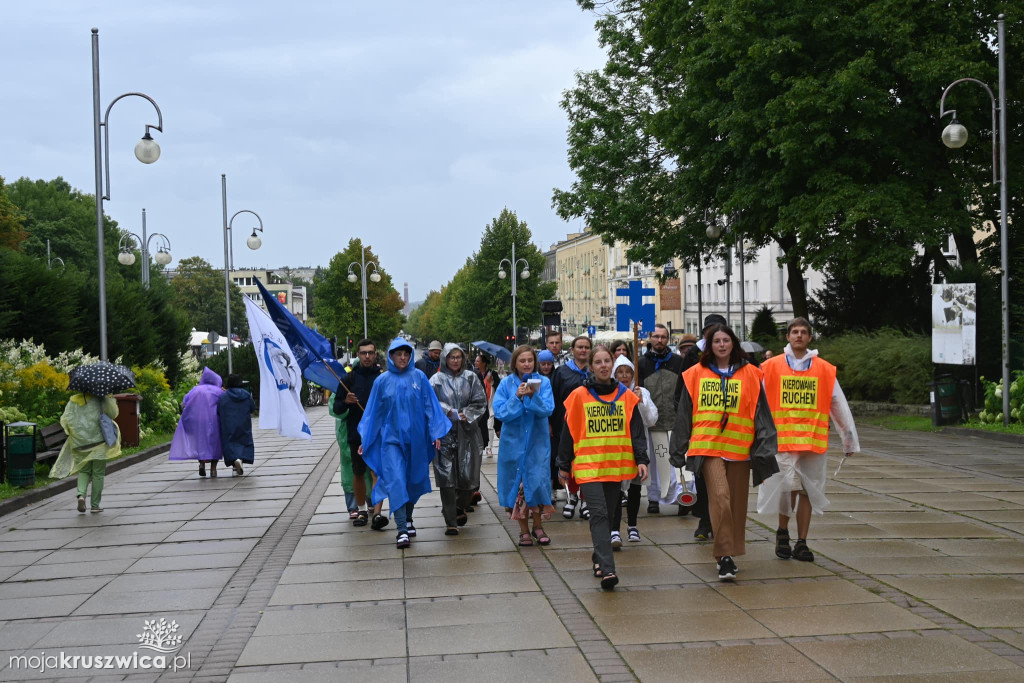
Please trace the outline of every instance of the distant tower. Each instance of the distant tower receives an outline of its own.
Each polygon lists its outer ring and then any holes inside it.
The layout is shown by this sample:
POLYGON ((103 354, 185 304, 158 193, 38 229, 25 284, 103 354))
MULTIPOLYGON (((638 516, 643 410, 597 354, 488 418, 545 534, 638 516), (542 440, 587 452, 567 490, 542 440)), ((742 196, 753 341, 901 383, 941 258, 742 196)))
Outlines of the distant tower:
POLYGON ((409 303, 409 297, 408 282, 404 282, 404 298, 403 296, 404 303, 404 307, 403 311, 407 319, 410 314, 409 303))

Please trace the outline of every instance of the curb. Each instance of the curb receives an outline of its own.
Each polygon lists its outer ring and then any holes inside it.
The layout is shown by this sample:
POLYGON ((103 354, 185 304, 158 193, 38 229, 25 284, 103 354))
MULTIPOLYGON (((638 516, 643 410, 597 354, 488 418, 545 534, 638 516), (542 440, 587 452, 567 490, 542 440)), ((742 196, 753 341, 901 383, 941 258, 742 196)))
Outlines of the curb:
POLYGON ((961 436, 970 436, 1010 443, 1024 445, 1024 435, 1009 434, 964 428, 952 427, 944 427, 940 432, 961 436))
MULTIPOLYGON (((77 479, 70 476, 61 480, 0 502, 0 517, 20 510, 27 506, 54 496, 77 487, 77 479)), ((168 452, 170 448, 170 441, 144 450, 108 463, 106 470, 107 473, 115 472, 146 460, 157 455, 168 452)))

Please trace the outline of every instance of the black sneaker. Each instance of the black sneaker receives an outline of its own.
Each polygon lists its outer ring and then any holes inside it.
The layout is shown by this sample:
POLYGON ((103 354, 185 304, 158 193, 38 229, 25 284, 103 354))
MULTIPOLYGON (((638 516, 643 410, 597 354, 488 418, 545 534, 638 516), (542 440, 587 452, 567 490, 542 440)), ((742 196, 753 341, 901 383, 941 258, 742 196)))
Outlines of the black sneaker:
POLYGON ((794 545, 792 552, 793 558, 801 561, 810 562, 814 562, 814 555, 809 549, 805 541, 803 540, 798 540, 794 545))
POLYGON ((717 562, 718 570, 718 576, 720 581, 730 581, 736 578, 737 569, 733 559, 729 556, 724 556, 717 562))
POLYGON ((408 548, 411 544, 409 536, 405 533, 399 533, 396 537, 396 547, 399 549, 408 548))
POLYGON ((387 527, 389 522, 388 517, 381 514, 375 514, 371 523, 371 528, 378 531, 382 530, 387 527))
POLYGON ((790 546, 790 537, 787 530, 779 529, 776 534, 776 542, 775 553, 778 558, 783 559, 789 559, 793 557, 793 552, 790 546))
POLYGON ((415 528, 412 522, 407 522, 407 533, 410 538, 416 537, 417 533, 415 528))
POLYGON ((706 518, 701 518, 694 533, 694 538, 698 540, 705 541, 713 539, 713 530, 710 521, 706 518))
POLYGON ((660 514, 660 507, 658 502, 654 501, 650 501, 647 510, 648 514, 660 514))
POLYGON ((620 507, 626 507, 628 503, 628 497, 625 491, 620 491, 620 507))

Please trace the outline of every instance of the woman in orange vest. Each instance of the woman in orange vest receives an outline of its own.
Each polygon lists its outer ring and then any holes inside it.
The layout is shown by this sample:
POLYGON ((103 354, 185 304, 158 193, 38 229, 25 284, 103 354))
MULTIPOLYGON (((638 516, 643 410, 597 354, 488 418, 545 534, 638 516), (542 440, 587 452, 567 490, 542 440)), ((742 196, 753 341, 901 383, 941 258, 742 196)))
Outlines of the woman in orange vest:
POLYGON ((610 534, 610 520, 614 509, 620 506, 621 482, 647 478, 648 457, 645 428, 638 408, 638 396, 612 377, 613 359, 607 347, 597 346, 590 354, 589 365, 592 375, 584 385, 573 390, 565 401, 565 426, 561 434, 558 457, 559 478, 564 482, 572 476, 578 483, 591 511, 589 521, 594 550, 592 556, 594 576, 601 578, 601 588, 611 590, 617 583, 610 534))
POLYGON ((759 491, 757 505, 759 513, 779 513, 779 525, 776 536, 776 556, 811 562, 815 559, 806 542, 812 513, 821 515, 830 503, 826 496, 828 435, 830 415, 840 434, 844 453, 848 456, 860 450, 858 435, 849 406, 836 378, 836 367, 818 356, 816 350, 807 350, 812 337, 811 325, 805 318, 796 317, 787 326, 787 344, 784 354, 766 361, 762 366, 765 390, 778 431, 778 452, 776 456, 780 469, 780 476, 771 478, 759 491), (796 544, 790 548, 789 519, 795 511, 798 536, 796 544))
POLYGON ((709 508, 714 535, 713 553, 717 563, 719 580, 733 580, 738 572, 733 557, 745 554, 745 528, 750 475, 753 470, 755 487, 778 470, 776 459, 776 430, 761 381, 761 371, 749 362, 734 333, 727 325, 715 324, 706 331, 704 348, 699 363, 685 371, 682 376, 686 390, 681 395, 670 443, 670 462, 674 467, 685 467, 705 479, 707 487, 709 508))

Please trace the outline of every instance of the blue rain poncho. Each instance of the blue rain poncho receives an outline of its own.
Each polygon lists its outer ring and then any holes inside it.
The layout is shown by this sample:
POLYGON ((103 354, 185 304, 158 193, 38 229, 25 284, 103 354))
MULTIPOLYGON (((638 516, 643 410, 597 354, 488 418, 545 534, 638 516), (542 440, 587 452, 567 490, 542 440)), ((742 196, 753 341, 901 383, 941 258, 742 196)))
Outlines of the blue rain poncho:
POLYGON ((495 394, 493 408, 495 418, 502 422, 498 459, 498 490, 499 504, 511 510, 515 505, 521 483, 527 508, 551 506, 550 442, 548 417, 554 411, 554 400, 550 380, 535 372, 522 378, 513 373, 502 380, 495 394), (519 385, 528 378, 540 378, 541 384, 535 395, 520 399, 516 395, 519 385))
POLYGON ((387 361, 388 371, 380 376, 374 383, 358 428, 362 443, 364 461, 379 479, 371 494, 374 505, 388 498, 391 512, 431 491, 428 468, 435 455, 433 442, 447 434, 451 425, 424 373, 409 364, 404 371, 399 371, 390 354, 403 346, 413 353, 413 347, 401 337, 390 344, 387 361))

